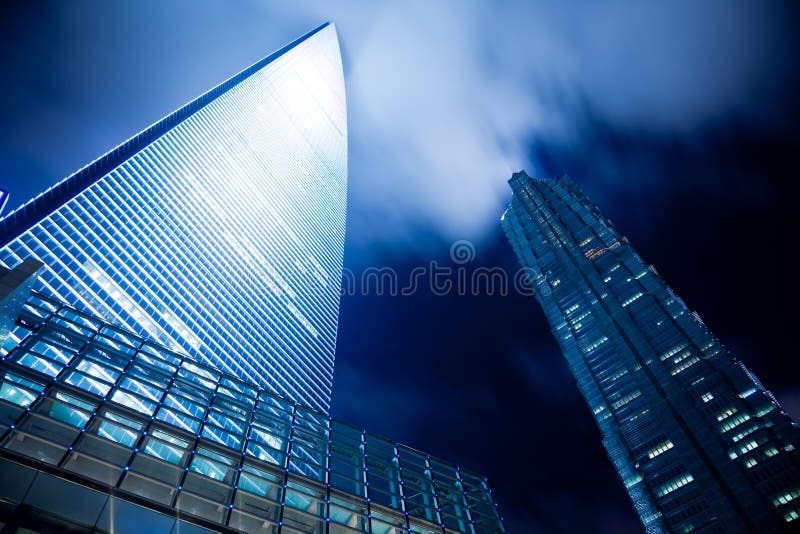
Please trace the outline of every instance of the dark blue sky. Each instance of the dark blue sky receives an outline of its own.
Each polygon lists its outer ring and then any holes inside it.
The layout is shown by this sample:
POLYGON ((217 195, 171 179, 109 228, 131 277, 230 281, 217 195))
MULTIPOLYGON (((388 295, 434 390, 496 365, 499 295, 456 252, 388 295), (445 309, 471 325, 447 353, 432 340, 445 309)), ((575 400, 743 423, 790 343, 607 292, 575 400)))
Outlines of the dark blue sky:
MULTIPOLYGON (((435 259, 447 265, 451 242, 466 238, 476 244, 476 258, 466 267, 498 266, 513 270, 517 264, 497 222, 509 195, 505 181, 519 167, 541 177, 569 173, 733 352, 747 363, 793 414, 800 415, 800 377, 793 334, 797 286, 789 258, 798 225, 792 195, 798 171, 798 74, 792 54, 797 48, 797 8, 790 2, 703 1, 648 5, 638 2, 591 3, 485 2, 284 3, 278 2, 146 1, 7 3, 0 10, 0 187, 12 191, 9 210, 225 78, 325 20, 336 22, 342 43, 348 95, 350 178, 345 266, 357 273, 369 266, 389 266, 404 274, 435 259)), ((333 414, 488 475, 514 532, 636 532, 639 524, 600 444, 600 437, 535 302, 522 296, 439 296, 423 289, 412 296, 343 296, 333 398, 333 414)))

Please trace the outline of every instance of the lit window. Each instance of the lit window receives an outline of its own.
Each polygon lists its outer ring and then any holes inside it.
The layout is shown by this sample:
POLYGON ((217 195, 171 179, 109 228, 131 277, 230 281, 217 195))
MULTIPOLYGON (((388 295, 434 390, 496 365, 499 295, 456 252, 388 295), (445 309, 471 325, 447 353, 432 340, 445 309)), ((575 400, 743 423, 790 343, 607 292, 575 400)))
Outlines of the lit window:
POLYGON ((642 292, 638 292, 626 300, 622 303, 622 307, 626 307, 644 295, 644 293, 642 292))
POLYGON ((606 336, 602 336, 601 338, 594 342, 585 346, 584 351, 585 353, 589 353, 597 348, 604 343, 610 339, 606 336))
POLYGON ((703 394, 701 398, 706 403, 713 399, 714 397, 712 393, 708 392, 704 394, 703 394))
POLYGON ((796 489, 780 496, 773 500, 773 505, 776 507, 786 504, 799 497, 800 497, 800 489, 796 489))
POLYGON ((759 445, 756 441, 752 440, 751 440, 739 448, 740 454, 743 454, 752 450, 753 450, 759 446, 759 445))
POLYGON ((739 397, 740 396, 742 398, 746 398, 748 397, 757 391, 757 389, 755 388, 751 388, 744 392, 740 393, 739 397))
POLYGON ((658 445, 652 449, 647 453, 649 458, 652 459, 661 454, 674 447, 673 443, 669 440, 666 441, 658 445))
MULTIPOLYGON (((724 433, 738 426, 744 422, 750 419, 750 415, 746 413, 741 413, 731 418, 720 426, 721 432, 724 433)), ((719 421, 719 415, 718 418, 719 421)))
POLYGON ((641 396, 641 391, 637 390, 627 395, 621 399, 617 401, 612 404, 613 408, 616 410, 629 403, 633 400, 641 396))
POLYGON ((637 473, 625 480, 624 483, 625 487, 629 489, 636 484, 642 481, 642 476, 638 473, 637 473))
POLYGON ((657 492, 658 496, 662 497, 688 484, 694 480, 692 475, 688 473, 685 474, 669 482, 661 487, 657 492))
POLYGON ((676 375, 700 361, 698 357, 693 356, 676 367, 671 371, 671 375, 674 376, 676 375))
POLYGON ((667 351, 659 357, 663 361, 673 356, 679 352, 687 347, 687 343, 683 343, 667 351))
POLYGON ((731 438, 734 443, 739 441, 745 437, 751 434, 762 427, 757 424, 755 424, 744 430, 735 435, 731 438))

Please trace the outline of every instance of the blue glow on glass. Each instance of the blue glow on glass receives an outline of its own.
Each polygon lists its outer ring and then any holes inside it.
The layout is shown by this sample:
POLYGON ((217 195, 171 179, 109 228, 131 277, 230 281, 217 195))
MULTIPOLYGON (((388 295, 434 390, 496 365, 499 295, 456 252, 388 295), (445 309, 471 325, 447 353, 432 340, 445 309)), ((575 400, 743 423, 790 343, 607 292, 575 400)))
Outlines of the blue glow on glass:
MULTIPOLYGON (((347 130, 343 73, 335 26, 326 25, 234 84, 145 145, 76 194, 66 195, 60 206, 42 213, 37 223, 0 249, 0 265, 13 266, 29 256, 45 262, 38 289, 214 366, 307 405, 327 412, 330 400, 344 240, 347 169, 347 130)), ((7 216, 9 220, 37 207, 46 194, 7 216)), ((54 376, 59 371, 56 362, 41 360, 38 368, 54 376)), ((80 177, 80 171, 55 187, 66 188, 80 177)), ((100 159, 114 157, 115 150, 100 159)))

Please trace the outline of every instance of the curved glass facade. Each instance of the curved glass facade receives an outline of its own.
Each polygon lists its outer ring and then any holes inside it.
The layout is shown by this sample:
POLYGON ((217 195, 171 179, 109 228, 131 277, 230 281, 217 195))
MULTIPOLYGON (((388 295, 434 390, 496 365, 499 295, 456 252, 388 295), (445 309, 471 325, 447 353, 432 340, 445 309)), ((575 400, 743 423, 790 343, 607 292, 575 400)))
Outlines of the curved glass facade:
POLYGON ((85 310, 299 402, 327 412, 329 406, 338 315, 346 209, 347 141, 345 94, 338 39, 334 26, 326 23, 190 103, 0 220, 0 263, 11 268, 30 256, 45 263, 37 288, 85 310))
POLYGON ((4 476, 0 489, 0 519, 8 525, 28 528, 49 514, 85 531, 142 532, 149 523, 155 532, 254 532, 296 534, 442 534, 446 533, 497 534, 505 531, 485 479, 457 466, 367 432, 280 397, 45 296, 36 293, 27 301, 19 318, 22 340, 0 359, 0 471, 4 476), (71 507, 58 495, 69 490, 71 507))

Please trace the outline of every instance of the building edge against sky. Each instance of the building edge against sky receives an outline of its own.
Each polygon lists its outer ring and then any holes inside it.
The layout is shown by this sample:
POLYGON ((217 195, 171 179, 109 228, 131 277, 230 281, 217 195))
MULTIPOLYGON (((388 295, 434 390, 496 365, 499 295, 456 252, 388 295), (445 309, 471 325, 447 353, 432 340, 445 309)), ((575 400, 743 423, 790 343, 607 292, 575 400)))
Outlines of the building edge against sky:
POLYGON ((500 222, 521 264, 531 270, 539 302, 579 387, 603 435, 603 443, 648 532, 720 532, 781 531, 795 529, 800 520, 800 429, 759 381, 721 345, 701 320, 642 258, 570 179, 536 180, 521 171, 509 180, 514 196, 500 222))
POLYGON ((344 82, 338 38, 334 25, 326 23, 215 87, 7 215, 0 222, 0 265, 12 268, 30 256, 46 264, 35 287, 113 322, 290 398, 324 411, 329 409, 336 335, 345 228, 347 176, 347 133, 344 82))

